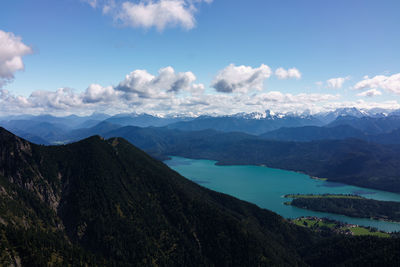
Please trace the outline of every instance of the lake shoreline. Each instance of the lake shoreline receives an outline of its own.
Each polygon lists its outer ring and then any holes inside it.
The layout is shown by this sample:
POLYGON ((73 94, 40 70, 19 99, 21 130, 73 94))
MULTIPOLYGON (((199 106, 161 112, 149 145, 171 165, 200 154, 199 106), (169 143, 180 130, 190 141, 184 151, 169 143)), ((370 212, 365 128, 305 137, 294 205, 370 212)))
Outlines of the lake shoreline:
MULTIPOLYGON (((311 179, 337 183, 339 184, 343 184, 351 186, 355 186, 366 189, 378 190, 393 193, 400 194, 400 192, 395 190, 384 190, 380 188, 373 187, 369 187, 365 185, 361 185, 357 183, 352 183, 348 181, 337 181, 331 178, 317 177, 319 176, 312 175, 304 171, 297 170, 291 169, 285 169, 276 167, 272 167, 266 164, 254 164, 242 163, 238 162, 232 163, 221 162, 221 160, 215 159, 211 159, 200 157, 194 157, 189 159, 198 160, 208 160, 213 161, 216 166, 254 166, 270 168, 299 173, 304 174, 310 177, 311 179)), ((184 157, 176 155, 168 155, 164 161, 168 161, 171 157, 180 157, 184 158, 184 157)))
MULTIPOLYGON (((277 213, 287 219, 308 216, 326 217, 341 221, 348 223, 374 227, 389 232, 400 231, 400 224, 382 221, 366 219, 362 219, 330 213, 306 210, 291 206, 284 205, 285 200, 283 196, 290 194, 323 194, 327 193, 334 194, 356 194, 353 192, 367 192, 370 196, 367 198, 400 202, 400 194, 379 190, 363 188, 351 185, 341 184, 337 186, 327 186, 326 181, 317 179, 313 179, 308 175, 300 172, 254 165, 218 165, 215 160, 199 159, 192 159, 174 156, 170 156, 171 160, 165 162, 168 166, 189 179, 193 181, 201 181, 201 185, 215 191, 221 192, 249 202, 261 207, 277 213)), ((334 182, 329 182, 329 184, 337 184, 334 182)))

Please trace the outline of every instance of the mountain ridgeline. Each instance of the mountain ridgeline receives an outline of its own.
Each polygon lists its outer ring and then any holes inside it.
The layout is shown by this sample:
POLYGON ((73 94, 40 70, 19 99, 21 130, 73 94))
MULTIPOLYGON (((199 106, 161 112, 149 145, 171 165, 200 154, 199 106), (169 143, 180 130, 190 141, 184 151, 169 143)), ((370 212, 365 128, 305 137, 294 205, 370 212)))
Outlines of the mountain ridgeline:
POLYGON ((62 144, 74 142, 96 134, 107 138, 116 137, 123 137, 136 146, 158 159, 166 159, 169 155, 216 160, 221 164, 253 164, 303 172, 310 175, 348 184, 396 192, 400 192, 400 164, 398 156, 400 141, 400 117, 396 112, 390 115, 378 114, 369 116, 355 108, 322 115, 306 116, 260 114, 239 114, 231 116, 214 117, 202 116, 195 119, 182 117, 172 118, 158 118, 149 115, 125 114, 108 117, 99 114, 84 118, 74 116, 58 118, 50 116, 26 117, 13 117, 0 123, 6 126, 17 134, 38 144, 62 144), (122 126, 127 124, 148 125, 167 125, 164 127, 154 127, 122 126), (273 130, 258 136, 248 133, 262 131, 268 128, 273 130), (93 126, 93 122, 106 118, 93 126), (86 124, 86 128, 76 128, 86 124))
POLYGON ((352 264, 393 264, 400 260, 398 252, 400 241, 395 238, 388 239, 335 236, 322 237, 315 233, 290 223, 276 214, 232 197, 206 189, 182 177, 161 162, 154 159, 121 138, 113 138, 106 140, 96 136, 69 145, 55 146, 41 146, 32 144, 0 128, 0 260, 2 265, 43 266, 49 265, 100 266, 257 266, 294 266, 352 264))
POLYGON ((57 144, 68 143, 88 137, 94 134, 102 135, 119 127, 129 126, 146 127, 166 127, 170 129, 186 131, 202 131, 211 129, 222 132, 240 132, 253 135, 260 135, 261 138, 273 140, 306 142, 320 140, 339 140, 351 138, 356 138, 371 142, 386 144, 400 144, 400 119, 399 112, 385 113, 368 112, 354 109, 341 109, 324 114, 305 115, 285 114, 272 114, 268 110, 264 113, 237 114, 228 116, 201 116, 196 118, 192 117, 158 117, 145 114, 119 114, 111 117, 103 114, 95 114, 85 117, 72 116, 62 117, 56 117, 49 115, 32 116, 28 115, 12 116, 0 118, 0 126, 30 141, 40 144, 57 144))

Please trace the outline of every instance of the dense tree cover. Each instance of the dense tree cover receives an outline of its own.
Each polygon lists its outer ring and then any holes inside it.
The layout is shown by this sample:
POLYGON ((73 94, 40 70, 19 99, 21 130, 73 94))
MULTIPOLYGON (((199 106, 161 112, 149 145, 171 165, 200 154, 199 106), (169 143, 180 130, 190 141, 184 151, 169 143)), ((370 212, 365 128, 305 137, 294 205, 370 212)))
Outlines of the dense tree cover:
POLYGON ((301 229, 288 223, 281 217, 269 211, 259 209, 254 205, 205 189, 174 172, 162 163, 155 160, 122 139, 103 140, 99 137, 93 137, 71 145, 50 147, 32 145, 4 131, 0 131, 0 171, 4 176, 0 189, 5 200, 1 202, 2 245, 8 252, 3 256, 10 261, 19 259, 23 264, 36 257, 35 265, 46 265, 51 262, 68 263, 72 259, 90 264, 106 259, 112 265, 213 265, 224 266, 241 265, 245 266, 262 265, 298 265, 304 264, 296 250, 303 242, 312 242, 316 237, 301 229))
POLYGON ((324 239, 317 243, 303 250, 303 256, 306 263, 312 266, 399 266, 400 260, 400 244, 397 239, 373 237, 371 236, 349 236, 344 238, 340 236, 335 236, 335 237, 324 239))
POLYGON ((259 135, 261 138, 271 140, 288 141, 307 142, 319 140, 341 140, 350 138, 354 138, 381 144, 400 144, 400 129, 389 127, 387 132, 381 129, 382 132, 372 134, 367 131, 365 132, 361 129, 357 129, 350 125, 345 124, 343 125, 339 124, 331 127, 326 126, 322 127, 315 126, 293 127, 289 128, 285 127, 259 135))
MULTIPOLYGON (((46 147, 31 144, 0 128, 0 190, 2 201, 0 219, 0 258, 3 264, 20 262, 26 266, 62 265, 157 266, 175 265, 182 266, 299 266, 316 265, 326 252, 311 251, 307 248, 325 240, 320 235, 290 223, 275 213, 261 209, 254 205, 204 188, 182 177, 161 162, 154 159, 121 138, 103 139, 97 136, 70 145, 46 147)), ((392 255, 390 259, 381 259, 393 264, 398 258, 398 250, 394 250, 400 239, 394 239, 382 245, 387 249, 381 254, 375 254, 376 258, 392 255)), ((348 244, 352 251, 359 251, 359 256, 364 254, 363 242, 348 244)), ((352 262, 352 258, 331 259, 334 263, 352 262)), ((336 242, 345 242, 341 236, 336 242)))
POLYGON ((383 201, 361 198, 358 199, 354 198, 346 198, 345 196, 342 198, 331 198, 327 197, 315 198, 296 198, 291 201, 291 205, 302 208, 325 212, 341 214, 354 217, 381 219, 396 221, 400 221, 400 202, 383 201))

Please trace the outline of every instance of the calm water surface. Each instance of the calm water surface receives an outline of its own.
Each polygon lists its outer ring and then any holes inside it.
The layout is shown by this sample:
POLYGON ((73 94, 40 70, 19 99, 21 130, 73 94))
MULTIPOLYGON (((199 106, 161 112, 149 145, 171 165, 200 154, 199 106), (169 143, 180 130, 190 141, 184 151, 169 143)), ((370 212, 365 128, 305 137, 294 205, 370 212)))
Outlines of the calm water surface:
POLYGON ((313 179, 307 175, 290 171, 257 166, 242 165, 228 166, 221 166, 215 165, 216 161, 206 160, 196 160, 178 157, 171 157, 171 159, 164 162, 182 175, 207 188, 234 196, 240 199, 248 201, 258 205, 260 207, 271 210, 287 218, 294 218, 302 216, 312 216, 325 217, 353 224, 368 226, 372 226, 385 231, 400 231, 400 223, 395 223, 359 218, 355 218, 329 213, 316 212, 285 205, 283 203, 289 199, 282 197, 287 194, 321 194, 325 193, 338 194, 358 194, 367 198, 390 201, 396 201, 400 202, 400 194, 370 189, 313 179))

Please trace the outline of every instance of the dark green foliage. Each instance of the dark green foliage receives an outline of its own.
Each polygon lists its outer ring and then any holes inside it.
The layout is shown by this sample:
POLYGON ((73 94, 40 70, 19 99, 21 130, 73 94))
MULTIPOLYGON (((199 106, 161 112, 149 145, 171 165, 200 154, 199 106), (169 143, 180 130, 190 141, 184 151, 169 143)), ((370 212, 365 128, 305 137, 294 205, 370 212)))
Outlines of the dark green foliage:
POLYGON ((48 232, 40 230, 28 229, 19 229, 11 226, 5 227, 0 224, 0 234, 2 238, 0 241, 0 247, 4 246, 8 253, 8 260, 0 263, 12 263, 18 261, 24 266, 64 266, 69 265, 76 266, 99 265, 107 264, 108 261, 92 254, 76 245, 70 244, 63 234, 62 232, 48 232))
POLYGON ((323 198, 297 198, 292 201, 291 205, 301 208, 309 209, 317 211, 327 212, 341 214, 353 217, 369 218, 389 220, 396 221, 400 221, 400 202, 385 201, 381 201, 369 199, 339 198, 323 198))
POLYGON ((324 239, 303 251, 303 257, 308 264, 312 266, 399 266, 400 262, 400 238, 392 238, 392 239, 367 236, 359 237, 346 237, 336 236, 336 237, 324 239))
MULTIPOLYGON (((303 266, 320 263, 323 251, 307 254, 308 248, 324 240, 319 234, 290 223, 276 214, 232 197, 206 189, 182 177, 161 162, 154 159, 121 138, 104 140, 97 136, 70 145, 49 147, 33 145, 5 131, 0 128, 0 172, 3 177, 0 181, 0 195, 2 199, 0 227, 0 259, 2 264, 21 263, 26 266, 84 266, 279 266, 303 266)), ((387 248, 382 254, 374 253, 377 258, 397 253, 395 240, 381 245, 387 248)), ((342 257, 331 261, 337 263, 352 262, 352 258, 342 257)), ((364 250, 363 243, 359 241, 353 249, 364 250)), ((331 242, 348 242, 342 237, 331 242)), ((232 139, 238 138, 232 134, 232 139)))
POLYGON ((70 262, 72 254, 80 262, 90 263, 105 257, 110 264, 123 265, 215 265, 219 266, 288 265, 303 265, 302 261, 296 250, 304 240, 311 243, 316 237, 306 231, 288 223, 278 215, 220 193, 213 192, 185 179, 162 163, 155 160, 122 139, 103 140, 99 137, 93 137, 70 145, 49 147, 32 145, 4 131, 0 131, 0 150, 3 156, 0 171, 7 179, 3 179, 2 190, 8 193, 4 207, 5 239, 3 244, 24 263, 36 256, 35 265, 45 265, 56 258, 63 263, 70 262))

